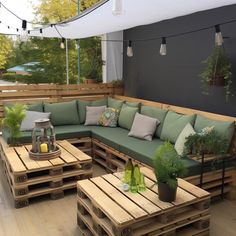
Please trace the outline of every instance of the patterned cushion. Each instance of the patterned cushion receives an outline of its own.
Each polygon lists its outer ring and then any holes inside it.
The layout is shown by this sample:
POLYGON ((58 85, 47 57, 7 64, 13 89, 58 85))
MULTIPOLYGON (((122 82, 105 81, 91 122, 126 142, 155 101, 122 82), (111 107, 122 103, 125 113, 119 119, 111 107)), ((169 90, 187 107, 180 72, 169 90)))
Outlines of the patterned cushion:
POLYGON ((102 114, 100 118, 98 123, 102 126, 109 127, 115 127, 117 126, 118 116, 118 111, 116 109, 112 108, 106 108, 104 112, 102 114))

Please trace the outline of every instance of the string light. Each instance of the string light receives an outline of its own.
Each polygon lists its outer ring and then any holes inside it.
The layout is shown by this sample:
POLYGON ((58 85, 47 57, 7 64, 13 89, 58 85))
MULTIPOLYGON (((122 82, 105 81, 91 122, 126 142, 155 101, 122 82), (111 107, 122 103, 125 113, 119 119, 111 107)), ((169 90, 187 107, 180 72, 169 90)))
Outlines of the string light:
POLYGON ((133 51, 132 46, 132 42, 130 39, 128 44, 127 51, 127 56, 129 57, 133 57, 133 51))
POLYGON ((26 20, 22 20, 22 29, 20 37, 20 39, 22 42, 26 42, 28 39, 28 34, 26 28, 27 30, 27 21, 26 20))
POLYGON ((120 15, 124 14, 123 5, 124 4, 123 0, 113 0, 113 6, 112 11, 113 15, 120 15))
POLYGON ((43 31, 41 27, 40 32, 40 39, 43 39, 43 31))
POLYGON ((215 45, 218 46, 222 46, 223 42, 223 39, 222 34, 220 29, 220 25, 215 25, 215 45))
POLYGON ((162 37, 160 49, 160 54, 161 56, 165 56, 167 54, 166 43, 166 38, 164 37, 162 37))
POLYGON ((62 38, 61 40, 60 47, 61 49, 65 49, 65 38, 62 38))

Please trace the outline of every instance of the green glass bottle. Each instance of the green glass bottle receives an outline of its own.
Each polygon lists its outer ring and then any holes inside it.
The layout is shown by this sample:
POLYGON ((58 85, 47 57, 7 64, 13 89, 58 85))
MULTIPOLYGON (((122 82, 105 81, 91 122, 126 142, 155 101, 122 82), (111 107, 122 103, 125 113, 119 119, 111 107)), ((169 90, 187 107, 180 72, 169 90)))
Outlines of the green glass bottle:
POLYGON ((130 185, 131 183, 131 177, 133 170, 133 166, 131 158, 130 157, 127 163, 126 162, 124 177, 124 182, 130 185))
POLYGON ((140 182, 138 186, 138 191, 141 192, 145 191, 146 190, 146 186, 144 177, 143 173, 140 173, 140 182))
POLYGON ((138 191, 138 189, 135 177, 134 174, 134 170, 131 175, 131 179, 130 190, 132 193, 137 193, 138 191))
POLYGON ((134 169, 134 175, 136 182, 137 186, 138 185, 140 184, 140 170, 138 164, 135 164, 134 169))

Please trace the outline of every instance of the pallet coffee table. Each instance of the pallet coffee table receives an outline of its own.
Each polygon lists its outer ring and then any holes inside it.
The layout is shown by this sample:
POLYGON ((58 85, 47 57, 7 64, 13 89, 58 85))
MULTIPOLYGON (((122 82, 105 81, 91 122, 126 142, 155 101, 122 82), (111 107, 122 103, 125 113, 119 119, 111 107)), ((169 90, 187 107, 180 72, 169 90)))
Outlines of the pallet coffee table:
POLYGON ((117 236, 131 236, 146 235, 151 236, 158 235, 173 236, 179 235, 183 236, 198 235, 209 235, 209 230, 210 216, 209 212, 210 200, 210 194, 204 190, 189 183, 182 179, 178 180, 178 188, 176 201, 169 203, 163 202, 159 200, 157 187, 151 188, 155 180, 155 176, 151 169, 142 166, 141 171, 145 176, 145 180, 147 187, 146 191, 138 193, 125 192, 121 190, 121 173, 109 174, 89 179, 78 181, 77 185, 78 195, 78 207, 77 220, 79 228, 84 236, 93 235, 98 236, 102 235, 117 236))
POLYGON ((31 149, 31 145, 27 145, 15 147, 9 147, 5 145, 1 139, 0 152, 4 166, 4 170, 6 175, 15 204, 16 208, 27 206, 29 203, 29 199, 37 196, 50 194, 51 198, 56 199, 64 196, 64 190, 76 188, 77 179, 84 179, 92 176, 92 161, 91 157, 81 151, 65 140, 61 141, 56 141, 61 150, 61 155, 54 159, 37 161, 30 159, 27 151, 31 149))

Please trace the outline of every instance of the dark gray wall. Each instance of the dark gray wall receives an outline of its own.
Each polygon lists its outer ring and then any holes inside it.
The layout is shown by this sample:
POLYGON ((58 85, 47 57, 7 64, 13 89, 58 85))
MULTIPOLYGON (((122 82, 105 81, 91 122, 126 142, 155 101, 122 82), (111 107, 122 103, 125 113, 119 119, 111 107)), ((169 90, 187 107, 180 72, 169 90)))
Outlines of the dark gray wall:
MULTIPOLYGON (((230 98, 228 103, 225 102, 224 88, 220 87, 211 88, 212 94, 207 96, 202 94, 200 78, 199 75, 204 67, 201 62, 210 54, 214 46, 214 28, 199 32, 173 38, 167 39, 167 56, 159 56, 160 40, 137 42, 133 44, 134 55, 131 59, 126 56, 126 45, 124 45, 124 68, 125 90, 125 95, 186 107, 232 116, 236 116, 236 22, 220 26, 223 36, 230 37, 224 40, 224 47, 232 62, 234 75, 232 90, 235 96, 230 98)), ((208 11, 201 12, 186 16, 164 21, 162 22, 130 29, 124 32, 124 39, 142 39, 168 35, 192 30, 212 25, 233 19, 236 19, 236 5, 233 5, 208 11)))

